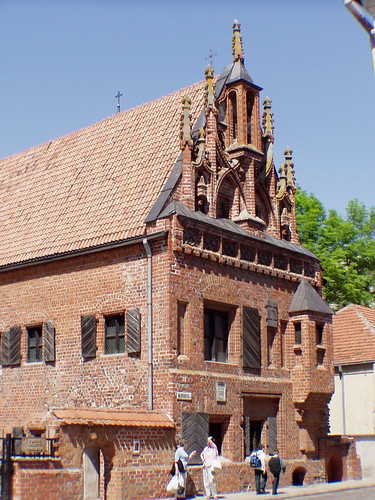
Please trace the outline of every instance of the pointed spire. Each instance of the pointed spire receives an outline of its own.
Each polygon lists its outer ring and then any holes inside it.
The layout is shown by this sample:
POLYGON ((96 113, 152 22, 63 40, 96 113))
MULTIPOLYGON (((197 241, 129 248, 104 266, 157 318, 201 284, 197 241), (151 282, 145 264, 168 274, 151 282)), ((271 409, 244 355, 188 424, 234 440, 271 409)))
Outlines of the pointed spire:
POLYGON ((215 84, 213 81, 213 71, 212 66, 208 65, 205 72, 206 82, 205 88, 206 94, 206 108, 210 107, 211 108, 215 107, 215 84))
POLYGON ((263 136, 266 137, 273 138, 274 122, 273 118, 273 114, 271 111, 272 106, 272 102, 269 97, 266 97, 263 103, 264 112, 263 113, 262 121, 263 131, 264 129, 263 136))
POLYGON ((242 41, 241 32, 240 28, 241 26, 238 20, 236 18, 234 21, 233 28, 232 47, 232 51, 234 59, 234 62, 239 61, 243 62, 244 61, 244 57, 242 41))
POLYGON ((191 116, 190 112, 191 106, 191 100, 188 96, 184 96, 182 100, 182 106, 181 121, 180 128, 181 126, 180 139, 180 145, 181 149, 185 149, 186 145, 192 148, 193 142, 191 132, 191 116))

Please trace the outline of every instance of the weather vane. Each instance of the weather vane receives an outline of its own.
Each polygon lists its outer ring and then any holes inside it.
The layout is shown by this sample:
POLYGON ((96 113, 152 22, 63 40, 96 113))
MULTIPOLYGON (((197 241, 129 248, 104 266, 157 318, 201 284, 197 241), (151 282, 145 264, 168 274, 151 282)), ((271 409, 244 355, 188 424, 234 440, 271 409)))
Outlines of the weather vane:
POLYGON ((117 100, 117 112, 120 112, 120 98, 124 95, 118 91, 117 95, 115 97, 117 100))
POLYGON ((205 60, 209 60, 209 65, 211 66, 212 70, 214 70, 213 59, 217 54, 215 51, 214 53, 212 49, 209 50, 209 54, 205 59, 205 60))

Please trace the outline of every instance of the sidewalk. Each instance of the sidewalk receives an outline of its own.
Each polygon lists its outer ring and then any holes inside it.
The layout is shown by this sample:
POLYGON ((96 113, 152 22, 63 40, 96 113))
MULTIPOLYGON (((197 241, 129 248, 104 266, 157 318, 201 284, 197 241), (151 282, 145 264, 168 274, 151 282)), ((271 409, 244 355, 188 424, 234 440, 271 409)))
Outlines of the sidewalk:
MULTIPOLYGON (((337 491, 343 491, 354 490, 358 488, 363 488, 375 486, 375 478, 366 478, 368 479, 356 480, 349 480, 341 482, 329 483, 320 483, 312 485, 302 486, 297 486, 279 487, 277 496, 273 496, 271 493, 271 487, 266 488, 269 493, 261 495, 257 495, 255 491, 241 492, 237 493, 219 494, 219 500, 253 500, 257 499, 268 500, 276 498, 280 500, 288 499, 296 497, 307 496, 315 494, 337 491)), ((194 496, 189 500, 204 500, 206 496, 194 496)), ((170 500, 174 497, 170 497, 163 500, 170 500)))

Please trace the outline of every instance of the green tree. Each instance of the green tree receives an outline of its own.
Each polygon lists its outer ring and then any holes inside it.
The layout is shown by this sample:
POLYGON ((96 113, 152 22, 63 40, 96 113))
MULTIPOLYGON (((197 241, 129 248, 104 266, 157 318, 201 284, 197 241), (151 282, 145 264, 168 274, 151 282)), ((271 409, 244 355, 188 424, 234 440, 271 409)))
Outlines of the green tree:
POLYGON ((335 210, 331 210, 327 213, 322 204, 313 194, 309 194, 299 188, 296 194, 296 207, 297 229, 303 245, 310 250, 320 259, 325 280, 324 293, 327 300, 333 309, 337 309, 351 303, 367 306, 371 305, 374 299, 375 279, 375 207, 368 208, 362 203, 357 200, 348 201, 345 218, 338 214, 335 210))

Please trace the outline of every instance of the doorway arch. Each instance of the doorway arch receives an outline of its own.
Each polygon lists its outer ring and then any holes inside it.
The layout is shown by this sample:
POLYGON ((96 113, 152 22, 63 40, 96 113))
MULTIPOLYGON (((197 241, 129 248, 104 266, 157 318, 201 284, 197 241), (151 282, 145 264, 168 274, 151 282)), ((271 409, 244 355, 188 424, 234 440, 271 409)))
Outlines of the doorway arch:
POLYGON ((304 467, 298 467, 293 471, 292 476, 292 482, 293 486, 302 486, 304 481, 305 476, 307 471, 304 467))
POLYGON ((327 481, 329 483, 334 482, 338 482, 342 481, 343 475, 343 467, 342 456, 332 455, 329 459, 326 467, 327 481))
POLYGON ((86 447, 83 452, 83 464, 84 486, 84 500, 100 500, 100 455, 100 447, 96 443, 92 443, 86 447))

